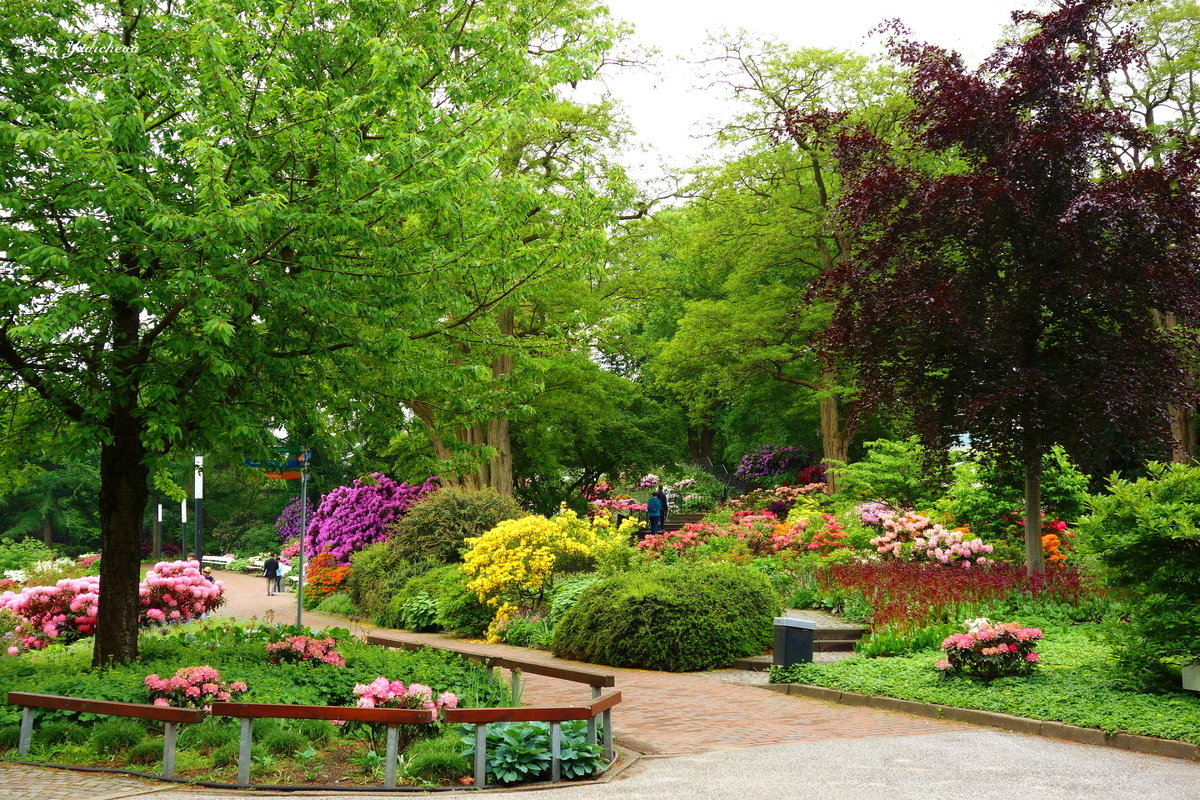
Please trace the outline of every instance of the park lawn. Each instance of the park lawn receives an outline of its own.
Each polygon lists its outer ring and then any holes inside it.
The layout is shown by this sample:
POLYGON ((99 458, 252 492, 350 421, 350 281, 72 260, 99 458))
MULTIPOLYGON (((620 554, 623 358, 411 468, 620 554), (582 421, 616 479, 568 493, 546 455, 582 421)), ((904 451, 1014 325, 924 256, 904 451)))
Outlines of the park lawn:
MULTIPOLYGON (((1040 665, 1031 676, 1000 679, 987 683, 963 677, 944 678, 934 666, 942 651, 933 649, 898 657, 876 658, 854 658, 827 664, 808 664, 772 671, 772 683, 801 683, 845 691, 996 712, 1101 729, 1107 733, 1121 732, 1179 740, 1200 744, 1200 695, 1182 691, 1158 695, 1123 690, 1115 681, 1111 653, 1099 635, 1099 625, 1086 623, 1068 624, 1044 623, 1045 639, 1039 643, 1040 665)), ((1036 620, 1022 622, 1037 625, 1036 620)))

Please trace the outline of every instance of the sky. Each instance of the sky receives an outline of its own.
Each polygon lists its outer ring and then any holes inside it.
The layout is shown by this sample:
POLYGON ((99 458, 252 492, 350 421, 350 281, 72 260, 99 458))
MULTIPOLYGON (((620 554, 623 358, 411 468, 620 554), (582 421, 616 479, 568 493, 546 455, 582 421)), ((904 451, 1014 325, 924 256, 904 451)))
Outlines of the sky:
POLYGON ((612 16, 635 26, 633 44, 658 50, 649 69, 625 68, 610 71, 603 84, 622 105, 637 135, 638 147, 624 154, 625 163, 639 180, 652 180, 666 168, 686 167, 704 158, 709 146, 703 137, 707 128, 736 114, 736 106, 721 100, 719 92, 705 88, 695 66, 688 63, 702 57, 704 43, 713 33, 743 29, 760 37, 773 38, 794 48, 813 47, 864 52, 878 49, 878 42, 867 37, 871 29, 885 20, 899 18, 917 39, 960 51, 972 65, 988 54, 999 39, 1014 9, 1034 7, 1035 0, 606 0, 612 16))

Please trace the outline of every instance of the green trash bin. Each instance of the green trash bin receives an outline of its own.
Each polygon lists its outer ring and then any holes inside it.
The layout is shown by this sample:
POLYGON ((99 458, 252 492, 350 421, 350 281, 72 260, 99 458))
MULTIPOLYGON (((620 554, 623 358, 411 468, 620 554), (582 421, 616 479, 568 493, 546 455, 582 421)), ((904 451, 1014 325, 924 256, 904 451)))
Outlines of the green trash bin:
POLYGON ((776 617, 774 621, 775 642, 773 656, 774 666, 788 667, 798 663, 811 663, 813 659, 813 642, 816 623, 806 620, 782 617, 776 617))

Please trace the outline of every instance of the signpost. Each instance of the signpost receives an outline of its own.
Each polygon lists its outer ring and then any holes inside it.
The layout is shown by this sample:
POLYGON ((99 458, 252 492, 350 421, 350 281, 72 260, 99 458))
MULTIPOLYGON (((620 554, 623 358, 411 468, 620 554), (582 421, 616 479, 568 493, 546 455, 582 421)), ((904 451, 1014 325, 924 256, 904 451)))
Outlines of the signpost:
POLYGON ((305 550, 305 536, 307 525, 307 495, 310 476, 309 469, 312 453, 309 449, 299 446, 280 445, 273 448, 276 452, 293 458, 264 461, 245 459, 243 463, 249 467, 264 469, 263 476, 268 479, 300 479, 301 485, 300 529, 299 550, 296 564, 297 586, 297 609, 296 626, 302 625, 303 608, 305 550))
POLYGON ((195 459, 194 492, 195 513, 194 528, 194 549, 196 562, 201 563, 203 556, 203 516, 204 512, 203 503, 203 471, 204 457, 196 454, 195 459))

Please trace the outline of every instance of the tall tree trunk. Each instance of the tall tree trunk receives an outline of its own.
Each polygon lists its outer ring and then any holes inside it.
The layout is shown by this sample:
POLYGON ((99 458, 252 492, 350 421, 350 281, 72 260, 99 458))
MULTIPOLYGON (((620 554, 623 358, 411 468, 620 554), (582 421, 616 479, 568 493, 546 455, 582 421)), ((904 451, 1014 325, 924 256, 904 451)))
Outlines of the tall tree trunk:
POLYGON ((48 513, 43 516, 42 523, 42 534, 43 544, 48 548, 53 545, 53 537, 51 524, 49 515, 48 513))
POLYGON ((688 439, 689 456, 692 463, 701 463, 712 458, 715 432, 706 422, 698 426, 689 426, 687 433, 688 439))
MULTIPOLYGON (((831 390, 836 384, 836 375, 829 369, 822 374, 822 381, 826 389, 818 401, 819 421, 823 460, 828 465, 830 461, 849 462, 848 450, 852 437, 852 431, 845 423, 840 413, 840 407, 837 396, 831 390)), ((833 495, 839 487, 837 479, 832 471, 826 473, 826 493, 833 495)))
MULTIPOLYGON (((1191 407, 1180 405, 1171 405, 1168 409, 1168 416, 1172 438, 1172 452, 1171 457, 1173 462, 1189 464, 1194 463, 1195 459, 1196 436, 1193 427, 1194 412, 1191 407)), ((1177 316, 1172 312, 1162 313, 1155 311, 1154 316, 1156 324, 1163 329, 1169 330, 1178 327, 1177 316)), ((1189 369, 1184 376, 1189 389, 1195 388, 1196 375, 1189 369)))
POLYGON ((110 440, 101 446, 99 508, 102 543, 101 547, 99 608, 92 666, 103 667, 130 662, 137 659, 140 604, 138 586, 140 574, 142 521, 149 498, 148 471, 139 423, 134 416, 132 403, 115 410, 108 426, 110 440))
POLYGON ((1024 480, 1025 508, 1025 522, 1024 531, 1027 569, 1031 572, 1041 572, 1045 570, 1044 553, 1041 537, 1041 502, 1042 498, 1041 485, 1042 462, 1040 457, 1026 457, 1024 480))

